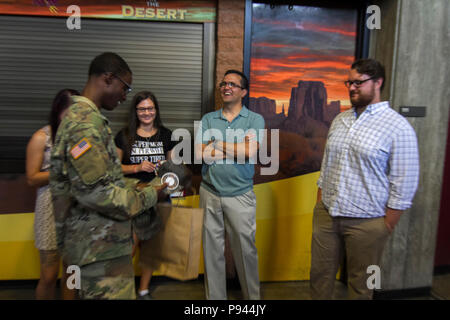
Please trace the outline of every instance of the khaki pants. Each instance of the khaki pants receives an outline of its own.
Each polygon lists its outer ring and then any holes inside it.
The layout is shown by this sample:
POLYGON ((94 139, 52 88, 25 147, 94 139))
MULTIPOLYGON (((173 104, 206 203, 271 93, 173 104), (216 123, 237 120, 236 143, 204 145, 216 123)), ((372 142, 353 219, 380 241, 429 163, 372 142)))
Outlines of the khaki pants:
POLYGON ((367 280, 373 272, 367 273, 367 268, 371 265, 379 266, 383 249, 387 241, 389 233, 384 221, 384 217, 367 219, 359 218, 331 217, 321 200, 314 209, 312 242, 311 249, 311 270, 310 275, 311 295, 312 299, 332 299, 336 276, 344 248, 347 259, 348 289, 349 299, 372 299, 373 291, 368 288, 367 280))
POLYGON ((225 247, 225 229, 229 236, 231 249, 243 294, 245 300, 260 300, 260 289, 257 251, 255 243, 256 225, 256 197, 252 190, 242 195, 233 197, 220 197, 209 192, 201 186, 200 191, 200 207, 205 209, 203 233, 203 241, 205 272, 205 291, 207 299, 216 300, 227 300, 226 283, 226 271, 224 251, 225 247))

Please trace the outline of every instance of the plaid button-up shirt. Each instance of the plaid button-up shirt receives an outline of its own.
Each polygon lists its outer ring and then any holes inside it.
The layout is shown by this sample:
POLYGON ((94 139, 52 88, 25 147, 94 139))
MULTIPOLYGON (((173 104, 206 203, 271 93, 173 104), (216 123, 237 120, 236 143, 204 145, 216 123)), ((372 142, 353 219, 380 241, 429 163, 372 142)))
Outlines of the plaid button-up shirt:
POLYGON ((322 190, 322 200, 332 217, 342 216, 346 217, 369 218, 384 216, 387 207, 399 210, 404 210, 410 207, 418 185, 419 175, 419 158, 416 134, 408 121, 389 106, 389 102, 385 101, 368 106, 358 118, 353 108, 338 115, 333 122, 329 131, 320 173, 318 185, 322 190))

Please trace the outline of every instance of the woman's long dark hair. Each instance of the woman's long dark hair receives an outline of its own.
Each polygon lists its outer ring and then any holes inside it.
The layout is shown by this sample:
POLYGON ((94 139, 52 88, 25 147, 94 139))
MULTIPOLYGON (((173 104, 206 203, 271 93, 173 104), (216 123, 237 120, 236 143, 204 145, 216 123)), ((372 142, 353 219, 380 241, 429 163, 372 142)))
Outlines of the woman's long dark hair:
POLYGON ((51 138, 53 144, 56 134, 57 130, 61 121, 60 116, 71 104, 71 95, 80 95, 80 93, 73 89, 63 89, 58 92, 54 98, 52 105, 51 111, 49 117, 49 122, 51 129, 51 138))
POLYGON ((132 146, 136 140, 137 136, 137 130, 139 126, 140 122, 137 115, 137 105, 146 99, 150 99, 154 104, 156 111, 156 115, 154 120, 153 125, 157 130, 157 135, 161 134, 160 133, 160 128, 162 127, 162 123, 160 115, 160 111, 158 102, 155 96, 152 92, 148 91, 141 91, 134 96, 130 107, 128 121, 128 125, 124 131, 124 151, 124 158, 129 158, 131 153, 132 146))

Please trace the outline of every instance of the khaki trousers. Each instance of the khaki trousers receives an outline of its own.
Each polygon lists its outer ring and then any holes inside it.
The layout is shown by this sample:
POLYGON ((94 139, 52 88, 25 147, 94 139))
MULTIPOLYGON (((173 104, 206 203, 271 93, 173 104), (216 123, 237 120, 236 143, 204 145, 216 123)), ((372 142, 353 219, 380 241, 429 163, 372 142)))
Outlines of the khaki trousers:
POLYGON ((347 261, 348 287, 348 294, 350 299, 372 299, 373 291, 367 287, 367 280, 374 272, 367 272, 367 268, 372 265, 379 266, 383 249, 387 241, 389 233, 384 221, 384 217, 367 219, 359 218, 331 217, 321 200, 314 209, 312 242, 311 247, 311 263, 310 282, 312 299, 332 299, 335 281, 340 261, 345 249, 347 261))
POLYGON ((229 236, 231 250, 242 290, 244 299, 256 300, 260 299, 260 289, 257 251, 255 243, 256 225, 256 197, 252 190, 242 195, 233 197, 219 197, 200 186, 200 207, 205 209, 203 233, 203 243, 205 270, 205 293, 207 299, 216 300, 227 300, 226 279, 226 269, 224 252, 225 248, 225 229, 229 236))

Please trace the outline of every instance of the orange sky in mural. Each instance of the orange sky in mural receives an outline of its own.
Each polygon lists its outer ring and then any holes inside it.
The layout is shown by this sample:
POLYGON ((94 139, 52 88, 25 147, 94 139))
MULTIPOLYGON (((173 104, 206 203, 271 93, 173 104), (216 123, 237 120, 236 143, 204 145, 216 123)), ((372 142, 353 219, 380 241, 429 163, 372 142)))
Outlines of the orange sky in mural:
POLYGON ((350 67, 354 59, 354 51, 356 38, 356 16, 352 12, 334 11, 331 16, 326 11, 296 6, 296 13, 279 10, 279 14, 275 14, 267 9, 255 11, 253 21, 254 34, 252 38, 252 53, 250 71, 250 97, 265 97, 276 100, 277 112, 281 112, 283 104, 287 112, 292 88, 297 86, 299 81, 319 81, 323 82, 327 91, 328 102, 339 100, 341 104, 341 109, 349 108, 350 104, 347 89, 344 85, 350 67))
POLYGON ((321 31, 334 33, 338 33, 343 35, 356 37, 356 31, 352 30, 354 28, 353 24, 344 22, 339 26, 328 27, 323 25, 307 22, 299 22, 274 20, 260 19, 253 19, 254 24, 256 22, 273 25, 281 26, 287 28, 291 28, 298 29, 306 31, 321 31))
POLYGON ((356 32, 354 31, 347 31, 347 29, 343 29, 335 27, 326 27, 309 23, 306 23, 302 25, 304 30, 312 30, 328 32, 342 34, 342 35, 356 37, 356 32))
POLYGON ((265 96, 277 100, 289 102, 290 96, 290 89, 296 86, 299 80, 310 81, 320 81, 324 82, 327 89, 328 101, 341 100, 341 104, 349 105, 348 94, 343 82, 347 79, 347 71, 354 58, 353 56, 345 57, 349 62, 329 60, 319 60, 308 62, 295 62, 289 57, 282 61, 278 60, 263 59, 253 58, 251 62, 251 69, 254 71, 264 71, 264 75, 252 78, 251 96, 256 97, 265 96), (314 70, 319 71, 326 68, 331 68, 343 71, 344 75, 338 73, 326 72, 322 72, 320 77, 312 77, 308 76, 308 71, 314 70), (271 71, 275 67, 284 67, 290 70, 271 72, 271 71), (284 83, 284 87, 275 86, 274 82, 284 83), (261 83, 272 83, 272 86, 261 85, 261 83), (291 85, 286 88, 286 84, 290 82, 291 85))

